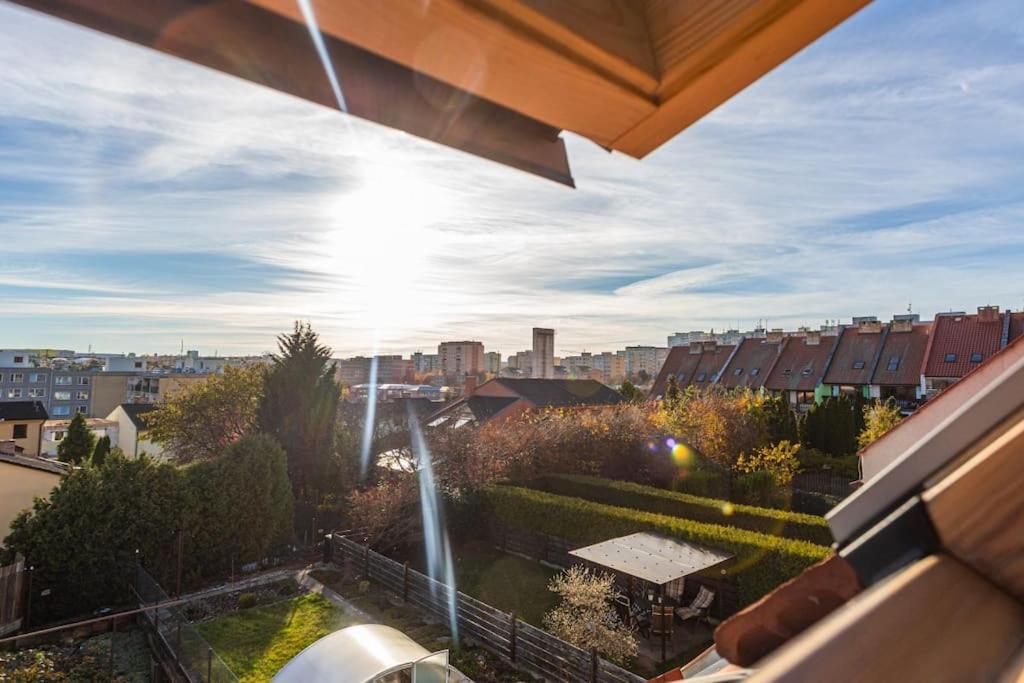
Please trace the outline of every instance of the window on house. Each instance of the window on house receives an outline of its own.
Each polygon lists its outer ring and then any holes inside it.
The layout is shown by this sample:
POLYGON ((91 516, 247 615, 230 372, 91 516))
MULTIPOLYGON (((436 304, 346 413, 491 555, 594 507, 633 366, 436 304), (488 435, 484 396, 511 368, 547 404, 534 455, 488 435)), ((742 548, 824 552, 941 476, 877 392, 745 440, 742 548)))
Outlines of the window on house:
POLYGON ((787 376, 791 375, 792 371, 790 368, 786 368, 782 370, 782 375, 787 376))
POLYGON ((55 431, 53 436, 53 440, 56 441, 60 441, 64 439, 66 434, 65 431, 55 431))
POLYGON ((10 382, 15 383, 22 383, 24 380, 24 373, 12 373, 10 376, 10 382))
POLYGON ((706 373, 698 373, 696 377, 696 381, 701 382, 705 381, 706 373))
POLYGON ((89 377, 87 376, 80 376, 78 379, 78 384, 81 385, 88 385, 89 383, 89 377))
POLYGON ((29 383, 44 383, 46 380, 46 375, 41 373, 33 373, 29 375, 29 383))
POLYGON ((65 406, 53 406, 50 412, 52 416, 70 416, 70 406, 63 405, 65 406))
POLYGON ((978 363, 982 362, 983 358, 982 354, 978 352, 973 352, 970 357, 970 363, 978 363))
POLYGON ((887 371, 893 372, 897 370, 899 366, 900 360, 899 356, 894 356, 889 359, 887 367, 887 371))
POLYGON ((802 371, 803 376, 808 376, 812 374, 814 368, 810 367, 805 367, 802 371))
POLYGON ((46 394, 46 390, 42 388, 32 388, 28 390, 28 398, 45 398, 46 394))
POLYGON ((865 365, 864 361, 858 360, 860 361, 855 361, 853 364, 853 369, 858 370, 864 369, 865 365))
POLYGON ((953 353, 947 353, 944 358, 945 362, 949 363, 956 362, 957 358, 957 354, 953 353))
POLYGON ((740 376, 743 372, 743 368, 736 368, 735 372, 734 370, 734 375, 736 376, 740 376))
POLYGON ((72 384, 72 376, 66 376, 62 375, 54 377, 54 383, 57 385, 68 385, 72 384))
POLYGON ((678 382, 683 382, 685 378, 685 373, 679 373, 676 375, 678 382))
POLYGON ((76 391, 75 396, 76 400, 89 400, 89 391, 76 391))
POLYGON ((53 399, 59 401, 67 401, 71 400, 71 391, 55 391, 53 394, 53 399))
POLYGON ((142 363, 141 361, 137 361, 135 362, 134 363, 134 368, 138 369, 142 368, 142 363))
POLYGON ((76 407, 76 412, 83 414, 87 413, 87 406, 81 405, 76 407))
POLYGON ((24 356, 14 356, 13 358, 13 362, 19 364, 24 362, 24 356))
POLYGON ((28 437, 28 424, 14 424, 13 426, 12 435, 14 439, 24 439, 28 437))
POLYGON ((750 370, 750 376, 757 376, 759 373, 759 369, 760 368, 756 367, 750 370))
POLYGON ((7 391, 7 396, 9 399, 22 398, 22 388, 12 388, 7 391))

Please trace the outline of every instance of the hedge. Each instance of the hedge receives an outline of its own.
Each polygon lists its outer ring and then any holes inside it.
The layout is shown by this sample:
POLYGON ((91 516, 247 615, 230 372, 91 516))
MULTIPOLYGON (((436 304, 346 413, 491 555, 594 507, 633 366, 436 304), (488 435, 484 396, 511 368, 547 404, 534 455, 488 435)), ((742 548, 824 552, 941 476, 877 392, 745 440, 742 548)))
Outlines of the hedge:
POLYGON ((781 538, 734 527, 707 523, 598 503, 521 487, 495 486, 485 492, 489 510, 495 520, 510 527, 541 533, 586 545, 641 531, 655 532, 681 540, 732 553, 737 557, 726 568, 726 573, 734 578, 741 607, 750 604, 811 565, 829 556, 829 548, 804 541, 781 538))
POLYGON ((594 502, 630 508, 693 520, 736 527, 770 535, 808 541, 820 545, 831 545, 833 538, 823 517, 781 510, 729 503, 723 500, 701 497, 638 484, 577 475, 550 475, 530 482, 527 487, 556 494, 581 498, 594 502))

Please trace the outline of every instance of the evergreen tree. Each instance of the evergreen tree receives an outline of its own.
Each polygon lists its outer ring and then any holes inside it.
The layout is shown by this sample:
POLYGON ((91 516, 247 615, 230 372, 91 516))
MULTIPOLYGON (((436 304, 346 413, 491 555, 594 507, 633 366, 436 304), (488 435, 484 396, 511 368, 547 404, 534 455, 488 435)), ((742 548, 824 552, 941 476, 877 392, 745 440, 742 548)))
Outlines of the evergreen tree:
POLYGON ((276 438, 287 454, 288 472, 296 500, 316 502, 317 492, 333 450, 336 414, 340 390, 334 379, 334 366, 330 360, 332 349, 320 343, 318 334, 306 323, 295 322, 294 332, 278 336, 279 355, 273 356, 273 364, 266 374, 265 385, 257 416, 261 431, 276 438))
POLYGON ((91 455, 95 445, 95 438, 91 430, 88 426, 82 413, 76 413, 72 420, 64 438, 58 446, 58 457, 61 461, 76 465, 82 465, 91 455))
POLYGON ((643 400, 643 392, 627 379, 620 384, 619 392, 627 401, 638 402, 643 400))
POLYGON ((104 463, 111 450, 111 442, 110 437, 106 435, 97 440, 96 445, 91 456, 91 465, 94 467, 99 467, 104 463))

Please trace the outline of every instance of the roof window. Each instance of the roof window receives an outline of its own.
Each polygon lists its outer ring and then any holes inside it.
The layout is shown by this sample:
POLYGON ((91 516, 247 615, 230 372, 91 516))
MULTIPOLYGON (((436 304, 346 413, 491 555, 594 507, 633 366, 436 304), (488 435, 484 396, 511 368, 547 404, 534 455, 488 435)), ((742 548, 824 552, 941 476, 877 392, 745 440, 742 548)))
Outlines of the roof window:
POLYGON ((899 356, 893 356, 888 360, 887 371, 893 372, 897 370, 899 366, 900 360, 899 356))
POLYGON ((707 374, 702 372, 697 374, 696 379, 697 382, 703 382, 705 379, 706 375, 707 374))
POLYGON ((811 375, 813 371, 813 367, 807 366, 809 367, 805 367, 802 371, 803 376, 807 376, 811 375))
POLYGON ((957 354, 953 353, 947 353, 944 358, 945 362, 949 363, 956 362, 957 358, 957 354))
POLYGON ((970 363, 978 363, 982 362, 983 358, 983 354, 979 352, 973 352, 970 356, 970 363))
POLYGON ((865 361, 860 360, 853 362, 853 369, 858 370, 864 369, 865 365, 865 361))
POLYGON ((735 376, 739 376, 743 373, 743 369, 741 366, 740 368, 736 368, 735 372, 734 370, 734 374, 735 376))
POLYGON ((759 373, 759 369, 760 368, 756 367, 751 369, 749 373, 751 377, 752 376, 757 376, 759 373))

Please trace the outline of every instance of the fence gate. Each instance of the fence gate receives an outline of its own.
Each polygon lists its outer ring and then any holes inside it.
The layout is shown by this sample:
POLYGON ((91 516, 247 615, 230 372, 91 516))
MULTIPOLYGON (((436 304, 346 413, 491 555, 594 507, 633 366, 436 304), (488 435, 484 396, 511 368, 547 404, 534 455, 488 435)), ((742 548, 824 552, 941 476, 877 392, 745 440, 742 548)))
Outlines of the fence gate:
POLYGON ((0 637, 21 629, 23 616, 25 597, 25 565, 24 558, 18 556, 15 562, 0 568, 0 637))

